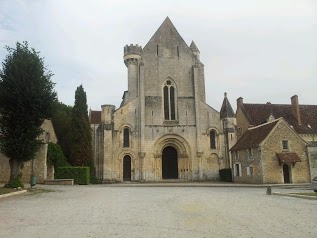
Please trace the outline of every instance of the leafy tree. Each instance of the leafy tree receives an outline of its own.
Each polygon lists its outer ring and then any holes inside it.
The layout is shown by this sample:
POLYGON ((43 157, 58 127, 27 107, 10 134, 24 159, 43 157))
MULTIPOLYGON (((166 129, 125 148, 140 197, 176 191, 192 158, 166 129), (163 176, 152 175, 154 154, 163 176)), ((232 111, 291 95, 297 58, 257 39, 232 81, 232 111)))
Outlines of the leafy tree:
POLYGON ((20 180, 22 167, 24 162, 33 159, 42 142, 38 139, 42 132, 41 126, 44 121, 52 116, 54 100, 56 102, 56 93, 54 90, 54 85, 51 80, 52 73, 45 68, 43 58, 40 58, 39 53, 32 48, 30 49, 27 42, 20 43, 18 41, 15 48, 6 47, 8 53, 2 64, 2 69, 0 73, 0 127, 3 131, 4 137, 0 145, 1 152, 8 157, 11 171, 10 176, 10 180, 7 186, 16 186, 16 184, 22 185, 20 180))
POLYGON ((58 143, 60 146, 67 160, 69 160, 70 156, 70 149, 72 141, 71 125, 72 119, 72 106, 69 106, 64 104, 60 102, 59 102, 55 104, 54 109, 54 113, 51 119, 53 123, 56 135, 58 139, 58 143))
POLYGON ((48 163, 54 165, 55 171, 59 168, 58 167, 70 166, 68 162, 67 162, 60 145, 50 142, 48 144, 48 150, 47 155, 48 163))
POLYGON ((93 169, 92 148, 92 142, 90 125, 88 115, 88 111, 86 95, 82 85, 76 88, 75 97, 75 103, 72 112, 72 141, 70 157, 70 161, 71 165, 76 166, 88 166, 93 169))

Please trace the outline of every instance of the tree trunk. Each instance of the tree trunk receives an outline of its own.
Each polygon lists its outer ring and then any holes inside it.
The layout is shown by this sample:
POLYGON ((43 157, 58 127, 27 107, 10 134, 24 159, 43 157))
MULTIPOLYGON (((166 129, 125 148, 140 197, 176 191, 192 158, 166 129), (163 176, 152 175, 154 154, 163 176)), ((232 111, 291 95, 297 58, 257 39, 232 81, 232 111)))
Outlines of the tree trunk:
POLYGON ((22 172, 22 169, 23 161, 19 161, 18 159, 11 158, 9 161, 11 171, 10 176, 10 181, 20 178, 19 177, 22 172))

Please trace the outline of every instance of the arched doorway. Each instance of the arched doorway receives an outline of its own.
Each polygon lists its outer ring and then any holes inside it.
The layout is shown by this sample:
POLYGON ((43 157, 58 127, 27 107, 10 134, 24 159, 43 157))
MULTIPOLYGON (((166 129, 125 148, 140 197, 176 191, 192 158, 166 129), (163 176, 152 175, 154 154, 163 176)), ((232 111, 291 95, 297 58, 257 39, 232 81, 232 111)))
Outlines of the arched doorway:
POLYGON ((170 146, 167 146, 167 147, 163 149, 162 158, 162 178, 165 179, 178 179, 178 158, 176 149, 170 146))
POLYGON ((131 181, 131 157, 129 155, 125 155, 123 159, 123 181, 131 181))
POLYGON ((290 175, 289 166, 287 164, 283 164, 283 169, 284 183, 290 183, 290 175))

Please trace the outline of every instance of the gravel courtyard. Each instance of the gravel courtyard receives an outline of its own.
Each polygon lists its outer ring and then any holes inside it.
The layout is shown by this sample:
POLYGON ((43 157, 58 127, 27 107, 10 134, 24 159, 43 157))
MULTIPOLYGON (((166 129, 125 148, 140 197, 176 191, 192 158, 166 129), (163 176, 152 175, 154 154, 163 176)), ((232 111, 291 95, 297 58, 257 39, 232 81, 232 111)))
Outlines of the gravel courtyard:
POLYGON ((55 191, 23 195, 0 199, 0 237, 196 237, 317 237, 317 200, 311 200, 271 195, 266 195, 265 188, 196 187, 129 187, 106 185, 92 185, 88 186, 38 186, 39 188, 50 189, 55 191))

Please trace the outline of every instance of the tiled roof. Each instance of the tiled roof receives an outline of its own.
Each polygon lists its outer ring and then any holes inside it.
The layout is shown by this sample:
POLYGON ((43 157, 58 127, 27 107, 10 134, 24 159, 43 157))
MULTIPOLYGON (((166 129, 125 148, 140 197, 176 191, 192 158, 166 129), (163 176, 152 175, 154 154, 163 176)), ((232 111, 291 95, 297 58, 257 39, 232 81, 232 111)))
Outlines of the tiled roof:
POLYGON ((90 111, 91 115, 90 116, 90 124, 101 124, 101 111, 90 111))
POLYGON ((256 127, 250 128, 243 134, 237 142, 231 149, 231 151, 244 150, 242 149, 253 148, 259 146, 261 142, 265 139, 274 127, 278 122, 280 120, 275 120, 273 121, 256 127))
POLYGON ((282 104, 249 104, 243 103, 243 109, 246 113, 252 125, 256 126, 266 122, 271 115, 275 117, 273 118, 278 118, 283 117, 288 124, 293 127, 296 132, 300 134, 317 134, 317 105, 299 105, 300 111, 300 115, 302 124, 300 126, 298 123, 292 112, 292 105, 282 104))
POLYGON ((277 156, 281 163, 291 163, 300 162, 301 160, 296 153, 292 152, 287 152, 289 153, 276 153, 277 156))

